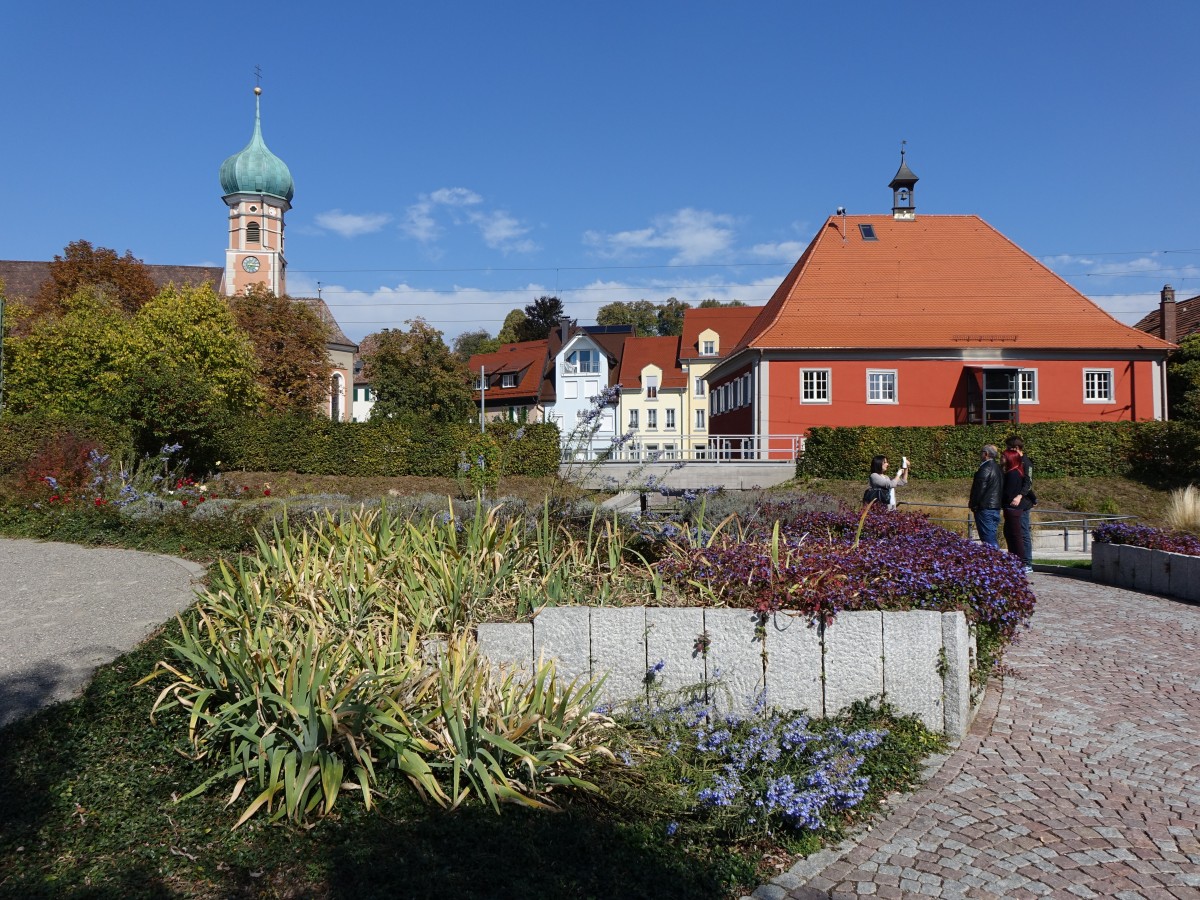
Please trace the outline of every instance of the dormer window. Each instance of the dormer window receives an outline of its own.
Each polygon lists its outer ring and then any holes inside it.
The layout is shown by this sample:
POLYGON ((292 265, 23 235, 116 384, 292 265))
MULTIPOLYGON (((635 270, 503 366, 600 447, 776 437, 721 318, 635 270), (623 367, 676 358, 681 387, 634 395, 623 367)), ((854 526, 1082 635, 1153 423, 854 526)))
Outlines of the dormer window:
POLYGON ((260 230, 260 226, 258 222, 249 222, 246 227, 246 239, 248 243, 259 243, 261 239, 260 230))
POLYGON ((656 399, 658 393, 659 381, 657 376, 647 376, 645 379, 645 383, 646 399, 656 399))
POLYGON ((701 349, 702 354, 707 356, 712 355, 716 355, 716 344, 715 340, 704 340, 701 349))
POLYGON ((501 375, 501 388, 515 388, 517 385, 517 377, 515 373, 505 373, 501 375))

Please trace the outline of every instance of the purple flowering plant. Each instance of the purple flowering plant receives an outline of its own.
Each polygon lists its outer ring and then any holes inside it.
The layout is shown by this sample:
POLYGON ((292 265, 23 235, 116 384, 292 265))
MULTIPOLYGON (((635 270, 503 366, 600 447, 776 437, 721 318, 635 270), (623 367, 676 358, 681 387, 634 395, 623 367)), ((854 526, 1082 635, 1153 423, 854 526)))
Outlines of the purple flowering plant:
POLYGON ((1117 522, 1098 525, 1091 534, 1095 543, 1122 544, 1193 556, 1200 556, 1200 538, 1185 532, 1163 530, 1150 526, 1117 522))
POLYGON ((969 541, 914 514, 870 510, 859 515, 844 508, 836 512, 813 511, 785 503, 765 503, 756 516, 738 529, 717 529, 708 543, 676 542, 657 564, 664 581, 682 594, 697 593, 706 603, 755 610, 764 615, 785 612, 803 616, 816 624, 829 624, 842 610, 964 610, 975 624, 987 627, 1002 643, 1010 642, 1032 616, 1035 600, 1018 557, 969 541))

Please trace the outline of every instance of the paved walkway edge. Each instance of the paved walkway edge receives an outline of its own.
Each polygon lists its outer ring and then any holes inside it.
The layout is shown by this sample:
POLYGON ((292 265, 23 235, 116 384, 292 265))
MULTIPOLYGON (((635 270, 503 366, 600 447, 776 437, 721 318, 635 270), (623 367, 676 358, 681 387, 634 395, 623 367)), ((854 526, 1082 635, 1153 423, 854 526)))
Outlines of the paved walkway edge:
POLYGON ((931 798, 940 795, 944 788, 959 775, 991 730, 999 707, 1004 687, 1003 677, 994 676, 988 683, 974 716, 970 731, 960 744, 947 753, 931 756, 924 767, 921 785, 913 793, 903 796, 897 806, 863 827, 851 837, 837 845, 799 860, 788 870, 757 889, 741 900, 782 900, 786 898, 826 898, 840 880, 824 875, 829 868, 839 863, 858 846, 861 839, 869 833, 890 839, 917 816, 931 798))

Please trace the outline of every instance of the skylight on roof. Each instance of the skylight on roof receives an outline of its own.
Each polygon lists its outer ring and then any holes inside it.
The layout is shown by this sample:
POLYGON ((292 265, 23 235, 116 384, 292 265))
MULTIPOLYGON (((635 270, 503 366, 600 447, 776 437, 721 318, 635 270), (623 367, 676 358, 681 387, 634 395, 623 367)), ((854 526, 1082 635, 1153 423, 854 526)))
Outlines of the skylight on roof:
POLYGON ((877 241, 878 239, 872 224, 859 223, 858 227, 863 241, 877 241))

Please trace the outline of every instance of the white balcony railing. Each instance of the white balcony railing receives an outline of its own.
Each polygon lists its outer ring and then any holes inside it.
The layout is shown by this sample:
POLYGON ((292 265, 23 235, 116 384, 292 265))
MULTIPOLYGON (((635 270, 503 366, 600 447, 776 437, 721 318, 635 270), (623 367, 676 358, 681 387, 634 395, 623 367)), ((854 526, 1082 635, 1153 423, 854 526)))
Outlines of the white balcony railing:
POLYGON ((593 460, 617 463, 676 462, 777 462, 795 460, 803 450, 803 437, 799 435, 710 435, 705 433, 680 435, 671 433, 648 434, 644 432, 614 448, 613 437, 599 435, 581 445, 563 447, 563 461, 593 460))
POLYGON ((560 366, 560 373, 566 375, 597 374, 600 372, 600 366, 598 361, 573 363, 563 361, 560 366))

